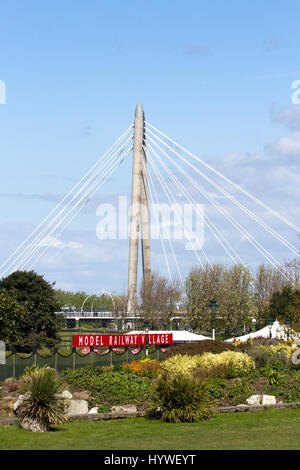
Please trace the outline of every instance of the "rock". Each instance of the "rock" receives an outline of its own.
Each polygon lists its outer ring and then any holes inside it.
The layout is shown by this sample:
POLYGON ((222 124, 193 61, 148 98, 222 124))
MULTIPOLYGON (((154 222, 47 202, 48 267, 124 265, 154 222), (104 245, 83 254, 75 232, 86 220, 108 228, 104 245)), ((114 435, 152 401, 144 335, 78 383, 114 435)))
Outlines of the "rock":
POLYGON ((50 430, 50 424, 47 420, 43 420, 39 418, 34 418, 24 417, 22 421, 21 422, 21 427, 26 430, 33 432, 46 432, 50 430))
POLYGON ((0 416, 3 417, 13 417, 14 415, 14 406, 15 398, 9 397, 3 397, 0 402, 0 416))
POLYGON ((114 406, 111 408, 111 412, 114 413, 136 413, 137 411, 137 407, 136 405, 128 404, 129 405, 124 405, 114 406))
POLYGON ((90 414, 98 414, 98 411, 97 411, 99 407, 98 406, 91 408, 91 410, 87 413, 90 414))
POLYGON ((14 404, 13 407, 13 411, 16 416, 19 416, 21 413, 21 408, 24 401, 30 397, 30 392, 27 392, 23 395, 19 395, 18 399, 17 400, 14 404))
POLYGON ((66 390, 61 393, 54 394, 57 399, 64 400, 68 399, 69 400, 73 398, 73 395, 67 390, 66 390))
POLYGON ((267 395, 263 394, 264 395, 253 395, 246 400, 246 403, 251 406, 264 405, 272 405, 276 404, 276 397, 271 395, 267 395))
POLYGON ((272 405, 276 404, 276 397, 271 395, 265 395, 265 393, 262 397, 262 404, 265 405, 272 405))
POLYGON ((72 415, 81 415, 88 414, 88 402, 85 400, 76 400, 72 399, 70 400, 66 400, 65 407, 65 415, 69 416, 72 415))
POLYGON ((73 393, 73 398, 76 399, 85 400, 89 400, 87 399, 91 396, 90 395, 88 391, 82 390, 84 391, 78 391, 73 393))
POLYGON ((241 404, 240 404, 236 406, 237 409, 241 411, 245 411, 249 409, 249 405, 241 404))
POLYGON ((262 395, 252 395, 252 396, 247 399, 246 398, 246 403, 251 406, 255 405, 261 405, 262 403, 262 395))

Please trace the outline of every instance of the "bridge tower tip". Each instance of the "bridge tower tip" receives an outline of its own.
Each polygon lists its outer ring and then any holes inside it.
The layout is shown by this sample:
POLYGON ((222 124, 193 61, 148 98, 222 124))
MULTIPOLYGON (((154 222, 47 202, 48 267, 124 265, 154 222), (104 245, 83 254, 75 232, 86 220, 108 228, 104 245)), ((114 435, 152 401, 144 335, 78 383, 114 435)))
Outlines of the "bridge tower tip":
POLYGON ((144 111, 143 107, 141 103, 139 103, 136 105, 135 116, 137 118, 144 116, 144 111))

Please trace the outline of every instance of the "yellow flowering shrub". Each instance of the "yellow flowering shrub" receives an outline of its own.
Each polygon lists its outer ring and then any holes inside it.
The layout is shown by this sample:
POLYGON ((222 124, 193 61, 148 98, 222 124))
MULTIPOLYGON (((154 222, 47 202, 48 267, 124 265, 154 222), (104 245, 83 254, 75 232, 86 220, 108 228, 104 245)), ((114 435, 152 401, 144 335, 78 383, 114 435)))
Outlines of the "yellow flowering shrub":
POLYGON ((198 355, 193 355, 195 356, 177 354, 165 360, 161 364, 161 372, 166 372, 172 375, 190 375, 197 367, 197 361, 198 355))
POLYGON ((216 354, 208 352, 200 355, 189 356, 187 355, 176 355, 169 358, 162 362, 161 367, 161 372, 167 372, 172 375, 177 374, 188 375, 192 374, 194 370, 199 368, 212 369, 221 366, 228 367, 230 366, 236 375, 245 374, 255 367, 254 361, 251 357, 244 353, 232 351, 224 351, 221 353, 216 354))
POLYGON ((276 356, 280 357, 281 354, 284 354, 288 360, 290 359, 292 354, 294 350, 294 348, 290 347, 292 346, 282 342, 275 345, 265 346, 260 345, 259 348, 260 350, 270 354, 276 356))
POLYGON ((244 373, 245 374, 255 367, 255 363, 253 359, 245 353, 232 351, 223 351, 222 353, 216 354, 209 353, 205 353, 198 357, 197 363, 197 367, 212 368, 223 365, 226 366, 230 366, 236 374, 244 373))

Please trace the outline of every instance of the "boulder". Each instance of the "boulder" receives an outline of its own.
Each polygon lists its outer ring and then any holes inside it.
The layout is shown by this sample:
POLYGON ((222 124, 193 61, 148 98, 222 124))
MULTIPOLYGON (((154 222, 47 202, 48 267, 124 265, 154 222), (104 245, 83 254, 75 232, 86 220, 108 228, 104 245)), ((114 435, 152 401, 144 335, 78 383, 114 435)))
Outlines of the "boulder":
POLYGON ((9 397, 3 397, 0 401, 0 417, 13 417, 14 415, 14 406, 15 398, 9 397))
POLYGON ((262 403, 262 395, 252 395, 252 396, 247 399, 246 398, 246 403, 251 406, 261 405, 262 403))
POLYGON ((36 418, 24 417, 21 422, 21 427, 26 430, 33 432, 46 432, 50 430, 50 424, 48 420, 44 420, 39 418, 36 418))
POLYGON ((73 395, 67 390, 66 390, 61 393, 56 393, 55 396, 57 399, 62 400, 68 399, 68 400, 73 398, 73 395))
POLYGON ((124 414, 125 413, 136 413, 137 411, 137 407, 136 405, 128 404, 129 405, 124 405, 114 406, 111 408, 111 412, 114 413, 120 413, 124 414))
POLYGON ((84 390, 79 391, 73 392, 73 398, 75 399, 88 400, 90 396, 89 392, 84 390))
POLYGON ((88 414, 88 402, 85 400, 79 400, 71 399, 65 401, 65 410, 64 414, 67 416, 76 415, 81 415, 88 414))
POLYGON ((239 405, 237 405, 236 408, 237 410, 242 411, 247 411, 249 409, 249 405, 241 404, 239 405))
POLYGON ((253 395, 246 400, 246 403, 251 406, 264 405, 275 405, 276 403, 276 398, 275 396, 262 394, 263 395, 253 395))
POLYGON ((271 395, 265 395, 265 393, 262 397, 262 404, 265 405, 275 405, 276 403, 276 397, 271 395))
POLYGON ((98 411, 97 411, 99 407, 98 406, 91 408, 91 410, 87 413, 90 414, 98 414, 98 411))
POLYGON ((13 406, 13 411, 16 416, 19 416, 21 413, 21 408, 24 401, 30 397, 30 392, 27 392, 23 395, 19 395, 18 399, 15 402, 13 406))

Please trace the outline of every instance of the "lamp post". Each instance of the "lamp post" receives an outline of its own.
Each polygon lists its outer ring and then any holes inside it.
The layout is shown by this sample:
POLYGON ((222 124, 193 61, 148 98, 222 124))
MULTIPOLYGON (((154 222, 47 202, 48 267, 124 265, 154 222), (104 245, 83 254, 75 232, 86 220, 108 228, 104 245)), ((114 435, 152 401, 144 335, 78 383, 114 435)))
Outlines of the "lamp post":
POLYGON ((146 337, 146 354, 147 358, 149 354, 148 352, 148 348, 147 343, 148 345, 148 339, 147 337, 150 326, 150 323, 147 321, 145 321, 143 327, 145 329, 146 337))
POLYGON ((287 342, 289 339, 289 335, 291 323, 291 320, 290 319, 286 319, 285 326, 286 324, 287 330, 287 342))
POLYGON ((219 307, 215 300, 211 300, 209 305, 210 311, 211 309, 212 318, 211 322, 212 328, 212 340, 215 340, 215 315, 218 308, 219 307))
POLYGON ((254 318, 252 318, 252 331, 255 332, 256 328, 255 330, 256 319, 254 318))
POLYGON ((268 320, 267 325, 268 323, 269 331, 269 336, 271 340, 272 337, 272 327, 273 323, 272 320, 268 320))

